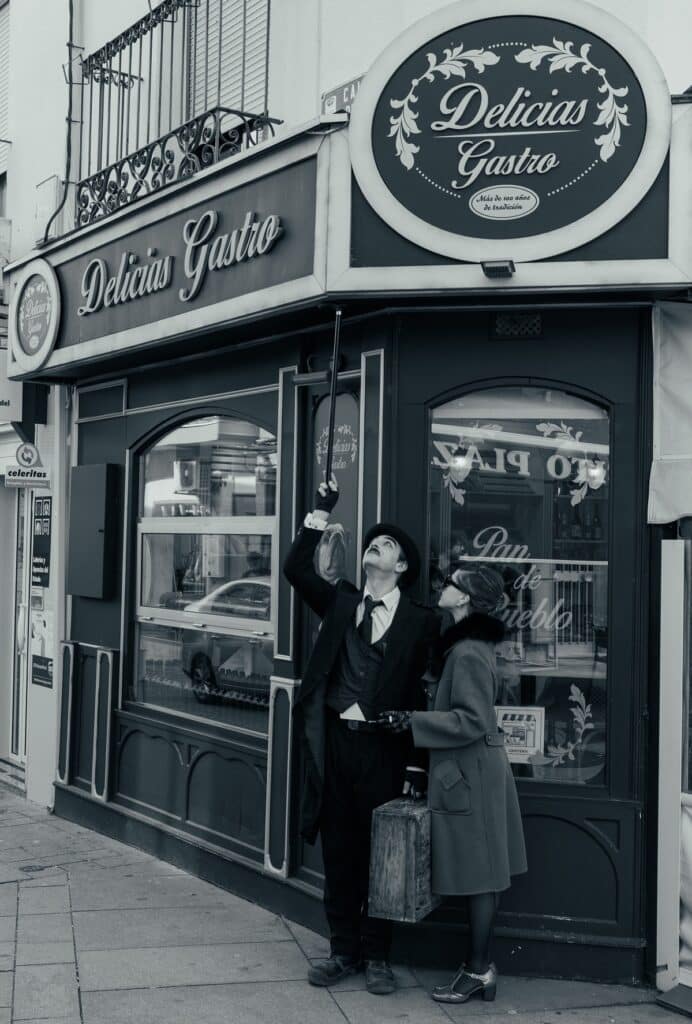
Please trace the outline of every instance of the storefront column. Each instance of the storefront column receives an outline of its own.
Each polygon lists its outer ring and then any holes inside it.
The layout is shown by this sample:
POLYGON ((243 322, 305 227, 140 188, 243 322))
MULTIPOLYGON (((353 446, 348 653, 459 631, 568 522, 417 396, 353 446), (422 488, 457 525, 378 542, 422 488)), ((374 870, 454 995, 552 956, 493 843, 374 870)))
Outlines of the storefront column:
POLYGON ((291 787, 291 767, 293 763, 293 707, 295 695, 300 681, 271 677, 269 717, 266 816, 264 866, 266 871, 284 878, 289 874, 291 787))

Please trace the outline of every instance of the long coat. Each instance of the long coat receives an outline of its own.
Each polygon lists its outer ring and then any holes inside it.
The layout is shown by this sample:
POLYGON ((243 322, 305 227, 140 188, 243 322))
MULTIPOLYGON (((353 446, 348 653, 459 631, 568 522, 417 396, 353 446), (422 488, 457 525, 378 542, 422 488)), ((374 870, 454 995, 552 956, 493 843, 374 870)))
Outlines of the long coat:
MULTIPOLYGON (((324 784, 325 735, 325 701, 328 682, 348 626, 354 618, 363 594, 347 581, 341 581, 333 586, 315 572, 313 562, 314 553, 322 535, 321 531, 303 527, 298 534, 284 563, 284 573, 301 597, 323 621, 305 670, 296 700, 294 718, 301 741, 305 771, 301 796, 301 835, 312 844, 318 835, 324 784)), ((425 690, 421 680, 425 671, 429 648, 438 629, 436 619, 432 610, 416 605, 402 592, 397 610, 387 633, 387 647, 380 673, 373 709, 375 714, 387 710, 412 710, 425 707, 425 690)), ((425 764, 425 754, 415 751, 409 737, 401 741, 402 770, 406 763, 425 764)))
POLYGON ((494 704, 499 689, 494 644, 503 637, 503 624, 487 615, 473 613, 444 633, 446 655, 432 710, 413 713, 412 730, 416 746, 430 750, 429 804, 432 814, 433 891, 441 895, 465 895, 502 891, 510 886, 510 876, 527 871, 523 829, 514 779, 497 725, 494 704))

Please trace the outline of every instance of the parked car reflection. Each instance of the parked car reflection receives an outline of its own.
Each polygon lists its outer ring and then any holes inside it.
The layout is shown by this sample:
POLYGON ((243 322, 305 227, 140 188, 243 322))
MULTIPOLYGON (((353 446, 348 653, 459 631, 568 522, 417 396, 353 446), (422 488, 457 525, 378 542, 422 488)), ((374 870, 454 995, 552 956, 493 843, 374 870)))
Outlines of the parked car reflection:
POLYGON ((252 619, 269 620, 271 605, 271 584, 269 579, 244 578, 222 584, 201 599, 185 604, 184 610, 188 612, 217 614, 252 619))

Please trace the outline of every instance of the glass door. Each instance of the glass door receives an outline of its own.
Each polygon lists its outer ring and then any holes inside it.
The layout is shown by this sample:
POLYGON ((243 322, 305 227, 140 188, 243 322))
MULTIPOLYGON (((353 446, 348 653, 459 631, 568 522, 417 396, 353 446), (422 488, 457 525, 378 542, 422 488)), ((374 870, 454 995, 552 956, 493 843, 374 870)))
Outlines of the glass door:
POLYGON ((31 561, 30 556, 31 494, 20 487, 17 491, 16 520, 16 557, 15 561, 14 610, 15 621, 13 651, 12 710, 12 723, 10 749, 10 759, 24 765, 26 761, 26 721, 30 642, 30 581, 31 561))

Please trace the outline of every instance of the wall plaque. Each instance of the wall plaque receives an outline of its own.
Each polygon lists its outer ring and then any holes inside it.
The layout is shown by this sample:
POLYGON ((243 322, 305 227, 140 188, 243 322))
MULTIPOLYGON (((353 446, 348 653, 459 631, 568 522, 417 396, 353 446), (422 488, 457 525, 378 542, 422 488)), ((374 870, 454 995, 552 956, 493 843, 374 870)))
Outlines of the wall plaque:
POLYGON ((643 42, 618 20, 579 0, 537 0, 519 15, 513 0, 464 0, 427 17, 398 38, 379 58, 363 83, 354 107, 351 134, 352 163, 359 185, 375 211, 404 237, 440 255, 476 262, 487 259, 537 260, 572 249, 603 233, 627 215, 653 184, 667 153, 670 130, 670 100, 663 73, 643 42))

